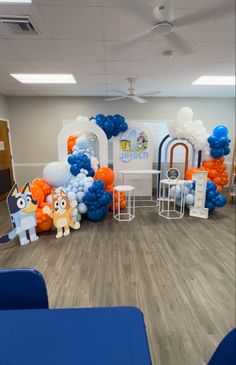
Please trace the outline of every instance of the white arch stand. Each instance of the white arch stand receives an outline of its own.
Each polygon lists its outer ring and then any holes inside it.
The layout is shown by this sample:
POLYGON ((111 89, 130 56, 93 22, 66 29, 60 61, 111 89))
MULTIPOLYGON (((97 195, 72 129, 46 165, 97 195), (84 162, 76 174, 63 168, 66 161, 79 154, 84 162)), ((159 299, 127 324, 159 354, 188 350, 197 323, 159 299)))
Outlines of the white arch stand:
POLYGON ((81 134, 86 133, 93 133, 98 138, 99 146, 99 158, 100 166, 108 166, 108 143, 106 135, 103 130, 94 123, 90 121, 85 117, 83 118, 78 118, 78 120, 67 120, 63 121, 63 127, 58 135, 58 160, 62 162, 67 161, 68 154, 67 149, 67 141, 69 136, 80 132, 81 134))

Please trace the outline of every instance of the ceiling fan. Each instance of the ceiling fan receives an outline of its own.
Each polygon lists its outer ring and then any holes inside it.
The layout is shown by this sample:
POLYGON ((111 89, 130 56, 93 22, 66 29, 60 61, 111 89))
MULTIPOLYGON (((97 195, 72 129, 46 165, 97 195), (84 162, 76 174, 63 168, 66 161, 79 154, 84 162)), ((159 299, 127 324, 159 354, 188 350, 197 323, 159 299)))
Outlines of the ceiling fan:
MULTIPOLYGON (((179 27, 201 22, 207 19, 209 20, 233 13, 234 9, 234 0, 222 0, 222 4, 215 7, 209 7, 205 9, 201 9, 195 12, 175 19, 174 16, 174 11, 173 0, 161 0, 160 5, 154 8, 153 13, 153 21, 149 28, 139 33, 133 34, 117 42, 112 46, 121 47, 139 40, 150 34, 157 34, 166 38, 169 43, 173 45, 173 47, 178 49, 182 52, 188 54, 192 53, 193 49, 192 45, 186 39, 181 37, 176 31, 179 27)), ((147 16, 146 10, 139 0, 135 4, 134 0, 130 0, 129 8, 131 9, 131 3, 133 4, 132 11, 138 11, 139 15, 143 17, 146 21, 150 22, 150 15, 147 16)), ((126 0, 126 5, 128 1, 126 0)))
POLYGON ((127 80, 129 84, 128 89, 126 93, 122 90, 113 90, 113 91, 121 94, 121 96, 114 97, 106 99, 104 100, 108 101, 112 101, 119 100, 127 98, 131 99, 136 102, 139 103, 145 103, 148 101, 144 99, 143 100, 142 96, 149 95, 155 95, 160 93, 159 91, 137 95, 135 93, 134 85, 137 79, 138 78, 132 77, 128 77, 127 80))

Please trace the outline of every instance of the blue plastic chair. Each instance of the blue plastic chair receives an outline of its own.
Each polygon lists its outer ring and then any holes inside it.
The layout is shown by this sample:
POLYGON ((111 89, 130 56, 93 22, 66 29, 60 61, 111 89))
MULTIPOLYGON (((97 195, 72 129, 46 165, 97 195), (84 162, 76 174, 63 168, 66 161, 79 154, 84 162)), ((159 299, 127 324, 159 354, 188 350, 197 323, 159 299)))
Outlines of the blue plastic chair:
POLYGON ((209 362, 208 361, 208 365, 235 365, 236 363, 236 328, 232 330, 225 336, 216 349, 209 362))
POLYGON ((6 269, 0 270, 0 310, 6 310, 29 309, 48 309, 48 298, 46 286, 43 277, 39 271, 32 269, 27 269, 23 268, 21 269, 6 269))

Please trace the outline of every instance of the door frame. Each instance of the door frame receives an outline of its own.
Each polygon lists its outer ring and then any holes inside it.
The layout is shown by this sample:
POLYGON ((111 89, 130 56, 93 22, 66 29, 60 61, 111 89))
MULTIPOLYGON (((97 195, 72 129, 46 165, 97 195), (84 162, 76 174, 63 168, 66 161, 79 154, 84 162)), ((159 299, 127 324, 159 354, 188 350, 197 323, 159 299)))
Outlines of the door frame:
POLYGON ((3 118, 0 116, 0 121, 6 122, 7 124, 8 129, 9 131, 8 136, 9 136, 10 152, 12 157, 11 162, 12 160, 12 166, 13 178, 16 183, 15 170, 15 168, 13 152, 12 147, 11 132, 10 123, 9 119, 3 118))

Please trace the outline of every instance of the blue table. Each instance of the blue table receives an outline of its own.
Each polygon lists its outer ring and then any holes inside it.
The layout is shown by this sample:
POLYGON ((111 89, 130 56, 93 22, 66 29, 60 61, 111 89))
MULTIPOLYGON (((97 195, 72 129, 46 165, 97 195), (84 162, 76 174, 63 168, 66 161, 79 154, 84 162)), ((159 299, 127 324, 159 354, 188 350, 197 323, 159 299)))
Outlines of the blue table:
POLYGON ((151 365, 151 361, 143 316, 142 312, 136 308, 130 307, 116 307, 114 308, 63 309, 25 310, 0 311, 0 365, 151 365))

